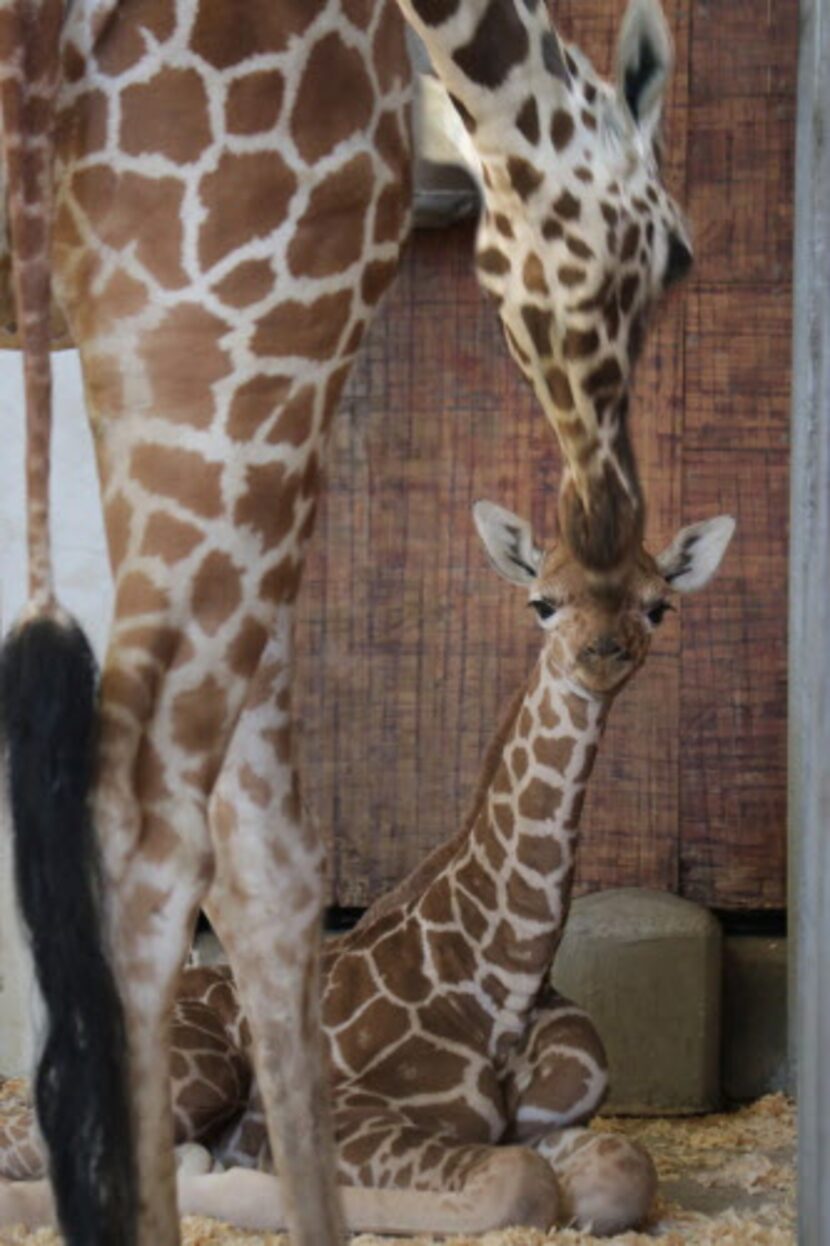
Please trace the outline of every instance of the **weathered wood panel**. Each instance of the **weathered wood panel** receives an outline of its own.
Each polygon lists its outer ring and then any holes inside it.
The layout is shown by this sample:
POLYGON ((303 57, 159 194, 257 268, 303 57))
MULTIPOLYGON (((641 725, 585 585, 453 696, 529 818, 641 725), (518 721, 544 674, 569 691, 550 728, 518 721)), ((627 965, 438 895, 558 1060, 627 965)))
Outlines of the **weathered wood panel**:
MULTIPOLYGON (((734 552, 715 587, 666 621, 647 669, 616 706, 586 807, 580 887, 642 885, 673 889, 723 906, 774 907, 783 904, 784 688, 786 414, 788 395, 790 201, 789 162, 795 31, 779 5, 762 14, 746 0, 675 1, 666 7, 677 45, 677 67, 668 110, 668 181, 690 209, 697 241, 697 274, 663 312, 636 379, 633 424, 648 499, 650 543, 658 549, 680 524, 725 508, 740 522, 734 552)), ((539 533, 552 534, 559 463, 551 433, 507 354, 495 314, 479 292, 471 270, 471 227, 415 237, 396 287, 372 333, 333 431, 327 491, 304 585, 298 638, 300 745, 307 806, 332 842, 331 899, 340 904, 366 904, 455 827, 474 786, 480 759, 502 710, 538 650, 538 633, 519 594, 493 576, 479 548, 469 515, 475 497, 488 496, 531 516, 539 533)), ((610 68, 623 0, 561 0, 557 20, 606 69, 610 68)))

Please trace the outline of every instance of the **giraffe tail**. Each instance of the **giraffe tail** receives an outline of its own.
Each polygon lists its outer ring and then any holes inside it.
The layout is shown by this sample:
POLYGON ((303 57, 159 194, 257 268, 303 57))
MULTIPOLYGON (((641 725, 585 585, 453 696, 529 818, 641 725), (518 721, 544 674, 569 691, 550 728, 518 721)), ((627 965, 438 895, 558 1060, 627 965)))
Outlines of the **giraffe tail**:
POLYGON ((137 1183, 129 1110, 124 1017, 103 934, 101 891, 97 843, 90 814, 97 731, 96 669, 90 647, 79 626, 58 608, 53 595, 49 538, 49 445, 51 426, 50 316, 53 149, 52 134, 64 0, 8 0, 0 6, 0 109, 16 304, 25 372, 29 606, 0 651, 0 727, 5 748, 14 839, 14 866, 18 901, 28 930, 45 1013, 42 1047, 35 1079, 35 1103, 46 1148, 58 1216, 68 1246, 132 1246, 136 1239, 137 1183))

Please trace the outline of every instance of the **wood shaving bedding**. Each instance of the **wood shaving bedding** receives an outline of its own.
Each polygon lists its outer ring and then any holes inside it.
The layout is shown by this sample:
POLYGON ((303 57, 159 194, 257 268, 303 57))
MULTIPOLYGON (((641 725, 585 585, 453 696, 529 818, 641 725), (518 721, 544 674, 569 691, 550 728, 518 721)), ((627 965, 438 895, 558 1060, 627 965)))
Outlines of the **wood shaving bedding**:
MULTIPOLYGON (((620 1246, 687 1246, 795 1246, 796 1232, 794 1150, 795 1144, 795 1109, 783 1095, 772 1095, 735 1112, 694 1118, 601 1118, 594 1128, 623 1133, 643 1143, 653 1155, 664 1189, 649 1225, 640 1232, 629 1232, 612 1239, 620 1246), (721 1203, 715 1210, 701 1210, 700 1204, 712 1196, 721 1203)), ((546 1234, 530 1229, 509 1229, 478 1236, 457 1236, 441 1239, 429 1235, 407 1239, 411 1246, 531 1246, 596 1246, 609 1240, 571 1230, 559 1230, 546 1234)), ((289 1246, 286 1235, 244 1232, 209 1219, 188 1216, 183 1222, 183 1246, 289 1246)), ((59 1246, 60 1238, 52 1231, 0 1230, 0 1246, 59 1246)), ((26 1093, 25 1082, 0 1083, 0 1114, 5 1102, 19 1102, 26 1093)), ((353 1237, 349 1246, 384 1246, 397 1240, 364 1234, 353 1237)))

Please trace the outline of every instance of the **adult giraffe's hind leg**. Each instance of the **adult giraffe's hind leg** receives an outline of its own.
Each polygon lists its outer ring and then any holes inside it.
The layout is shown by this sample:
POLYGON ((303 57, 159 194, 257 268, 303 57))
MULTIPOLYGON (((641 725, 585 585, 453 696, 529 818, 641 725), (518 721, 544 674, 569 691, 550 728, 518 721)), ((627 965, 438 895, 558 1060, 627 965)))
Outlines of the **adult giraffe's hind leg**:
POLYGON ((205 907, 229 955, 252 1036, 258 1085, 265 1106, 271 1148, 282 1180, 283 1200, 299 1246, 336 1242, 341 1234, 340 1212, 330 1183, 323 1178, 334 1170, 327 1092, 321 1046, 318 957, 322 900, 321 844, 301 815, 296 771, 291 758, 290 701, 292 606, 282 606, 274 633, 265 648, 212 794, 210 820, 216 863, 216 877, 205 907))

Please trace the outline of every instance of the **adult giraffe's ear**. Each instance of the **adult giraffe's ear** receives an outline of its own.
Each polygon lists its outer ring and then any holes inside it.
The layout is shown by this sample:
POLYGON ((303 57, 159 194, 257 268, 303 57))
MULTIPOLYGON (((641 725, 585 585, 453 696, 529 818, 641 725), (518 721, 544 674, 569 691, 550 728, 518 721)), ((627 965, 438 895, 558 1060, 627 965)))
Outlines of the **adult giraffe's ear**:
POLYGON ((723 515, 691 525, 680 530, 672 542, 656 559, 659 570, 672 589, 683 593, 695 591, 707 584, 717 570, 734 533, 735 521, 731 516, 723 515))
POLYGON ((659 0, 629 0, 619 38, 616 61, 617 89, 621 104, 627 109, 636 124, 649 138, 653 138, 659 124, 663 98, 673 61, 671 36, 659 0))
POLYGON ((473 507, 474 521, 491 563, 497 572, 510 582, 525 587, 535 581, 544 553, 535 544, 530 526, 527 522, 506 509, 486 500, 479 500, 473 507))

